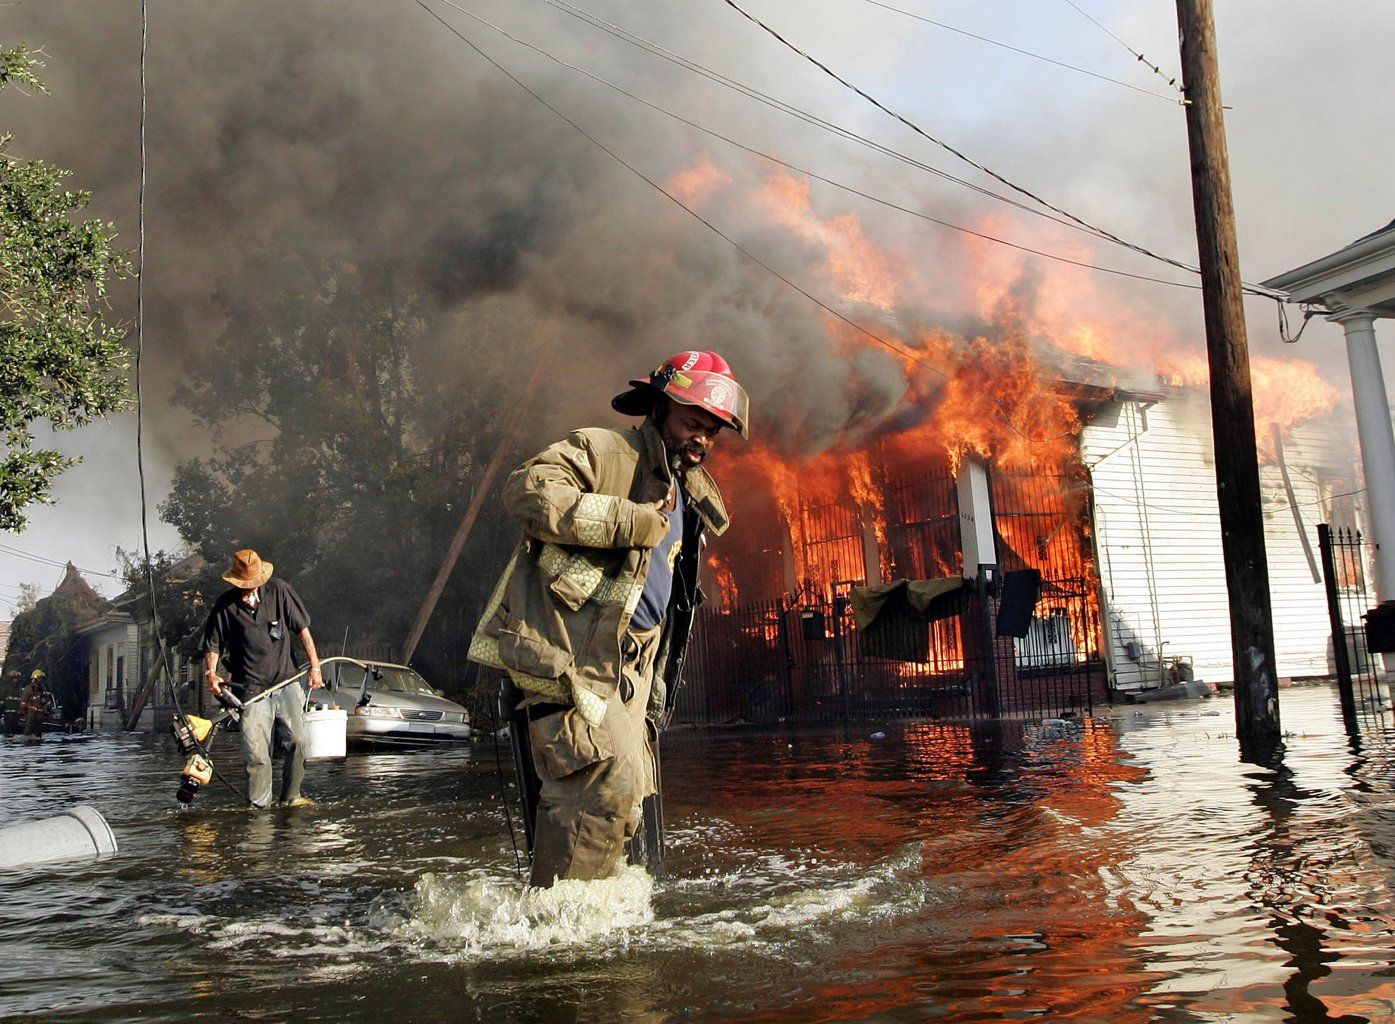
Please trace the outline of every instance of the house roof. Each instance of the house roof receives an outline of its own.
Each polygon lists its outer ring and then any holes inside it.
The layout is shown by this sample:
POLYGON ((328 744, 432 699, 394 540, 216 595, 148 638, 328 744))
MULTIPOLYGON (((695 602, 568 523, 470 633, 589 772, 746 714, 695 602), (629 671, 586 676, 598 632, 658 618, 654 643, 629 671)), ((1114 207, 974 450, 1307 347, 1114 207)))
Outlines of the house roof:
POLYGON ((105 613, 77 627, 74 632, 84 636, 92 634, 113 626, 128 626, 135 623, 134 617, 127 612, 113 610, 105 613))
MULTIPOLYGON (((198 574, 208 565, 208 561, 196 552, 188 555, 171 565, 165 574, 165 582, 170 583, 182 582, 198 574)), ((148 597, 146 587, 142 584, 130 588, 113 598, 110 604, 116 608, 130 608, 143 617, 147 614, 144 610, 148 597)))
POLYGON ((1262 282, 1264 286, 1288 293, 1290 301, 1320 303, 1337 312, 1347 309, 1363 309, 1384 317, 1395 317, 1395 220, 1386 225, 1325 256, 1262 282))

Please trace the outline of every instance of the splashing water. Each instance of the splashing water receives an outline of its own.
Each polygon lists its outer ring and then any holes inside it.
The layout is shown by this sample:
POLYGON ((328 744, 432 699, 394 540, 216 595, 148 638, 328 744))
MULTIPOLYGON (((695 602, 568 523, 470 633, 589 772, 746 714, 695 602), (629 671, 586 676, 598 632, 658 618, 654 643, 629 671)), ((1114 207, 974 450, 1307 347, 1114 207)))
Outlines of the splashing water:
POLYGON ((653 879, 640 867, 628 866, 612 878, 594 881, 561 880, 550 888, 520 887, 518 883, 487 876, 464 877, 427 873, 418 880, 410 903, 412 917, 399 928, 403 938, 431 940, 466 956, 504 951, 529 951, 590 946, 598 941, 621 942, 627 932, 647 926, 655 919, 652 907, 653 879))

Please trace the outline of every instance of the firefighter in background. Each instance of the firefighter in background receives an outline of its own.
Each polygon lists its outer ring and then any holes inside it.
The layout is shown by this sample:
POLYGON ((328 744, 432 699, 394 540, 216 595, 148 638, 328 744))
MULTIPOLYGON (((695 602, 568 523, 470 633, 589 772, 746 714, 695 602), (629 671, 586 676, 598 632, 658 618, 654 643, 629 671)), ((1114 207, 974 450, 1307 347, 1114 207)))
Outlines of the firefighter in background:
POLYGON ((31 742, 38 742, 41 736, 44 717, 52 704, 52 696, 42 687, 46 675, 42 669, 36 668, 31 673, 30 681, 21 694, 21 711, 24 721, 24 736, 31 742))
POLYGON ((502 494, 506 510, 525 532, 486 609, 470 646, 471 660, 506 670, 522 694, 533 767, 541 783, 535 818, 531 884, 548 887, 557 879, 596 879, 611 876, 641 820, 642 801, 656 791, 651 741, 668 722, 669 694, 678 681, 697 601, 699 554, 707 531, 719 536, 730 525, 722 499, 704 464, 723 427, 747 436, 748 398, 724 359, 714 352, 688 351, 676 355, 611 401, 617 412, 644 418, 632 429, 581 428, 527 461, 510 476, 502 494))

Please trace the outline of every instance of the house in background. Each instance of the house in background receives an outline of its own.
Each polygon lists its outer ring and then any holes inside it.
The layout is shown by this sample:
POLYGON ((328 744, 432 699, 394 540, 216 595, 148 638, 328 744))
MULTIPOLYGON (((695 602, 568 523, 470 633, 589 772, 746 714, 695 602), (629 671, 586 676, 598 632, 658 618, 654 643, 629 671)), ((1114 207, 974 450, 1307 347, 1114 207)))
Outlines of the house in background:
MULTIPOLYGON (((1224 573, 1209 415, 1202 395, 1185 389, 1161 387, 1151 394, 1121 391, 1093 414, 1081 435, 1081 458, 1089 473, 1106 638, 1105 652, 1114 689, 1140 691, 1189 675, 1215 683, 1233 682, 1228 599, 1224 573)), ((1323 677, 1333 673, 1330 627, 1316 534, 1317 523, 1356 527, 1361 511, 1357 498, 1355 455, 1349 442, 1327 430, 1297 428, 1260 437, 1260 477, 1277 665, 1280 678, 1323 677)))
MULTIPOLYGON (((127 696, 135 691, 133 681, 142 678, 141 665, 142 640, 140 626, 129 613, 109 608, 94 620, 78 628, 77 633, 85 641, 87 652, 88 680, 87 710, 85 724, 88 729, 124 729, 124 709, 127 696)), ((153 720, 143 727, 153 726, 153 720)))
MULTIPOLYGON (((89 729, 114 730, 161 731, 167 729, 175 712, 176 699, 193 705, 185 710, 200 710, 207 705, 207 695, 199 692, 200 673, 195 660, 169 652, 171 678, 161 667, 146 591, 138 586, 107 602, 98 615, 83 624, 77 632, 85 644, 88 682, 86 725, 89 729)), ((194 577, 206 567, 203 558, 191 554, 168 568, 165 583, 178 584, 194 577)))
MULTIPOLYGON (((750 472, 732 496, 742 528, 715 545, 704 567, 707 594, 678 717, 691 722, 910 714, 960 718, 1084 711, 1110 695, 1143 691, 1192 677, 1223 685, 1233 681, 1229 613, 1206 392, 1149 377, 1121 384, 1112 369, 1082 363, 1067 367, 1053 388, 1079 412, 1079 427, 1055 460, 1006 466, 968 457, 951 466, 941 438, 907 432, 806 467, 784 466, 766 498, 750 472), (852 590, 865 584, 961 576, 976 596, 962 615, 919 626, 893 661, 863 640, 852 613, 852 590), (1015 575, 1040 580, 1026 633, 1009 641, 999 628, 1001 582, 1015 575)), ((1315 526, 1364 526, 1354 451, 1348 439, 1317 426, 1261 433, 1261 484, 1278 669, 1284 679, 1332 675, 1332 641, 1315 526)), ((1072 435, 1038 431, 1047 442, 1072 435)))

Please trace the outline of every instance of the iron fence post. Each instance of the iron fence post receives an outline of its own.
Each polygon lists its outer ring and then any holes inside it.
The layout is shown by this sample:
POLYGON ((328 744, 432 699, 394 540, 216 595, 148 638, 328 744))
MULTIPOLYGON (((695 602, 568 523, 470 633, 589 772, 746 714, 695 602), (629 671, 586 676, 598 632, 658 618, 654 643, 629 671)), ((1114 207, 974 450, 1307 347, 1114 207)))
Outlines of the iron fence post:
POLYGON ((1348 734, 1354 738, 1359 735, 1359 731, 1345 628, 1341 615, 1332 547, 1332 536, 1329 524, 1324 523, 1317 526, 1322 568, 1332 634, 1334 668, 1336 672, 1343 719, 1348 734))

